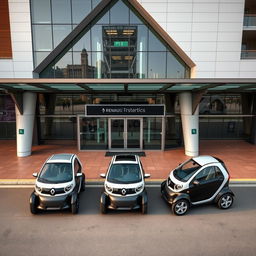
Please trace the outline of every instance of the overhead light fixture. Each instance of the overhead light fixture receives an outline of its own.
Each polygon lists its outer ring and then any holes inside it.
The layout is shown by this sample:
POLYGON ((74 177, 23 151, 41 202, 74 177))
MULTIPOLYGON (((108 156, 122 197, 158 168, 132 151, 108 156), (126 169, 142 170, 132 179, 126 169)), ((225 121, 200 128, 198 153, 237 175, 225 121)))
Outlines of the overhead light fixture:
POLYGON ((123 31, 123 35, 133 35, 134 34, 134 30, 130 29, 124 29, 123 31))
POLYGON ((112 59, 115 60, 121 60, 122 59, 121 56, 112 56, 112 59))
POLYGON ((117 33, 118 35, 117 30, 113 29, 109 30, 105 30, 108 35, 117 35, 117 33))
POLYGON ((124 59, 129 61, 133 60, 133 56, 125 56, 124 59))

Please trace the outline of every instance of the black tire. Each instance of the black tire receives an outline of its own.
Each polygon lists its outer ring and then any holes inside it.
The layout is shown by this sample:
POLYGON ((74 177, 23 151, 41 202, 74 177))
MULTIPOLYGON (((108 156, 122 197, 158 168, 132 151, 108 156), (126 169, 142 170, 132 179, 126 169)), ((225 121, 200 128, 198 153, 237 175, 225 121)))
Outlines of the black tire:
POLYGON ((83 172, 82 177, 81 190, 81 192, 85 191, 85 176, 83 172))
POLYGON ((33 194, 35 193, 32 193, 30 199, 30 212, 33 214, 37 214, 38 212, 38 207, 37 209, 38 205, 38 201, 35 195, 33 194))
POLYGON ((104 203, 100 203, 100 211, 102 214, 106 214, 107 212, 106 205, 104 203))
POLYGON ((100 211, 102 214, 106 214, 107 212, 107 207, 106 202, 107 204, 107 198, 105 194, 104 193, 101 195, 100 204, 100 211))
POLYGON ((217 206, 221 209, 225 209, 224 210, 228 209, 232 206, 233 202, 233 195, 229 193, 226 193, 220 197, 217 202, 217 206))
POLYGON ((148 210, 148 208, 147 203, 141 205, 141 210, 142 214, 147 214, 148 210))
POLYGON ((38 213, 37 206, 36 207, 35 203, 31 203, 33 204, 30 204, 30 212, 33 214, 37 214, 38 213))
POLYGON ((189 203, 188 201, 184 199, 181 199, 179 200, 173 204, 172 205, 172 210, 175 215, 180 216, 184 215, 188 210, 189 208, 189 203))
POLYGON ((77 198, 75 202, 76 203, 71 204, 71 210, 72 214, 77 214, 79 211, 79 199, 77 198))

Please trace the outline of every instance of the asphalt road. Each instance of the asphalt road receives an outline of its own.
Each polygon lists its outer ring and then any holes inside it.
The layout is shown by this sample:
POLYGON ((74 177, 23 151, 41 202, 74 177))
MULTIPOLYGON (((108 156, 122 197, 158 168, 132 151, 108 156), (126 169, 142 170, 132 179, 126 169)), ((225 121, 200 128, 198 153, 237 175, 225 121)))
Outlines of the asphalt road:
POLYGON ((168 256, 173 255, 177 256, 182 255, 226 256, 230 255, 235 256, 254 256, 256 251, 256 187, 250 188, 244 187, 240 188, 236 187, 232 189, 236 195, 233 207, 228 210, 221 210, 213 205, 202 206, 191 209, 187 215, 178 217, 173 215, 170 208, 160 197, 159 188, 148 188, 149 200, 149 211, 148 215, 142 215, 139 211, 129 212, 111 212, 106 215, 99 214, 99 206, 100 188, 88 188, 81 196, 80 211, 78 215, 72 215, 69 211, 59 212, 44 212, 34 216, 29 213, 29 196, 33 189, 0 189, 0 256, 31 255, 35 256, 46 255, 79 255, 88 256, 109 255, 113 256, 150 255, 168 256))

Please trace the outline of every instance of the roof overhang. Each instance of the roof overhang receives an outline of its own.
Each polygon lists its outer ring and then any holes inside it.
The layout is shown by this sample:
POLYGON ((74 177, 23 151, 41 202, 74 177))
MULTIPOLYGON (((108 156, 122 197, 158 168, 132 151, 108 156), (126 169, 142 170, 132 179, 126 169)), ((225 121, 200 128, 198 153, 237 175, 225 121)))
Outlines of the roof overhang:
POLYGON ((0 79, 0 92, 15 93, 20 93, 28 91, 39 93, 68 93, 91 94, 106 94, 115 93, 119 94, 142 93, 149 93, 158 94, 187 92, 198 93, 256 93, 256 78, 232 79, 219 79, 211 78, 207 79, 203 78, 193 79, 31 79, 17 79, 0 79))

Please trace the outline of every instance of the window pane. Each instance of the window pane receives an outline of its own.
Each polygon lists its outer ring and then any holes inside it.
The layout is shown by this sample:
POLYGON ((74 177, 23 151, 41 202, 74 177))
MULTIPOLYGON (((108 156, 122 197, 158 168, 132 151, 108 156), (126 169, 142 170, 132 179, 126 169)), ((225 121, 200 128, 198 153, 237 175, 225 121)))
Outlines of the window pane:
POLYGON ((92 50, 95 51, 102 51, 102 26, 100 25, 96 25, 92 27, 92 36, 93 34, 92 41, 92 50))
POLYGON ((31 0, 32 23, 51 23, 51 13, 50 4, 50 0, 43 0, 45 1, 37 0, 31 0))
POLYGON ((111 19, 109 17, 110 15, 108 10, 98 21, 97 24, 108 24, 111 22, 109 20, 111 19))
POLYGON ((73 23, 77 24, 81 22, 91 11, 91 0, 72 0, 72 15, 73 23))
POLYGON ((138 52, 137 55, 136 67, 137 71, 137 78, 147 78, 147 52, 138 52))
POLYGON ((91 53, 84 50, 81 52, 73 52, 73 61, 74 63, 73 68, 73 72, 74 78, 92 78, 94 69, 93 71, 91 64, 91 53))
POLYGON ((166 48, 162 42, 150 31, 149 32, 149 51, 166 51, 166 48))
POLYGON ((91 7, 95 8, 99 3, 100 2, 102 1, 100 0, 92 0, 92 4, 93 6, 91 7))
POLYGON ((130 24, 143 24, 143 23, 137 15, 131 10, 130 11, 130 24))
POLYGON ((92 64, 94 72, 94 78, 104 78, 106 74, 106 67, 103 58, 103 53, 101 52, 93 52, 92 55, 92 64))
POLYGON ((53 25, 53 36, 54 48, 59 45, 59 44, 71 31, 71 25, 53 25))
POLYGON ((177 59, 172 53, 168 52, 167 55, 167 78, 185 78, 185 68, 177 59))
POLYGON ((53 23, 63 23, 70 24, 71 22, 71 7, 70 0, 52 0, 52 7, 53 23))
POLYGON ((90 31, 89 31, 73 46, 73 50, 76 51, 81 51, 82 49, 86 49, 86 51, 91 51, 90 35, 90 31))
POLYGON ((143 141, 144 149, 161 149, 161 138, 162 126, 162 122, 161 118, 144 118, 143 121, 143 141))
POLYGON ((147 48, 148 36, 148 28, 144 25, 142 26, 138 26, 137 29, 138 33, 137 31, 137 50, 140 51, 147 51, 148 47, 147 48))
POLYGON ((113 24, 129 24, 129 10, 127 6, 121 1, 118 1, 110 10, 110 23, 113 24))
POLYGON ((108 147, 108 122, 106 118, 80 118, 80 140, 81 150, 86 149, 107 149, 108 147))
POLYGON ((35 52, 34 55, 34 66, 36 67, 51 53, 49 52, 35 52))
POLYGON ((55 65, 55 77, 58 78, 72 78, 73 76, 73 71, 72 58, 72 54, 69 52, 68 51, 55 65))
POLYGON ((148 59, 148 78, 166 78, 166 52, 149 52, 148 59))
POLYGON ((33 34, 34 50, 37 51, 50 51, 53 49, 52 46, 52 33, 51 26, 49 25, 33 25, 33 34))

